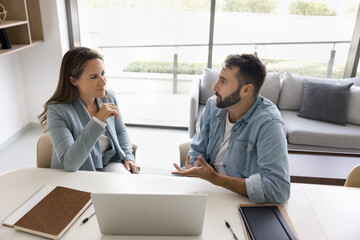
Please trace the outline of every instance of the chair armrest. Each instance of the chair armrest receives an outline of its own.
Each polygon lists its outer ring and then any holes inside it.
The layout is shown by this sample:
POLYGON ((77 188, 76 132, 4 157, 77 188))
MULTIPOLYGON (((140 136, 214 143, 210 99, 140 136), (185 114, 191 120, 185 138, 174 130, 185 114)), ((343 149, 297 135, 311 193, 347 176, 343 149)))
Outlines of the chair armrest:
POLYGON ((189 137, 192 138, 196 131, 196 121, 198 117, 199 102, 200 96, 200 79, 194 79, 192 82, 191 90, 190 109, 189 129, 189 137))

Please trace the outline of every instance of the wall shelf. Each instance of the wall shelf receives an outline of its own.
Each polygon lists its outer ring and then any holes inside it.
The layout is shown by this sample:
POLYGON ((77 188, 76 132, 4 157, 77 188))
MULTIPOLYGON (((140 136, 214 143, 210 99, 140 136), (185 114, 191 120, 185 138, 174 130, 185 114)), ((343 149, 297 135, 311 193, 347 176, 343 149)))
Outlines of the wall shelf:
POLYGON ((11 53, 20 51, 27 48, 38 44, 44 41, 44 38, 42 24, 39 0, 1 0, 1 4, 6 8, 7 12, 6 20, 0 24, 0 29, 5 29, 7 34, 11 39, 11 49, 0 49, 0 56, 6 55, 11 53))
POLYGON ((20 25, 25 25, 29 23, 26 21, 5 21, 0 24, 0 29, 12 27, 20 25))

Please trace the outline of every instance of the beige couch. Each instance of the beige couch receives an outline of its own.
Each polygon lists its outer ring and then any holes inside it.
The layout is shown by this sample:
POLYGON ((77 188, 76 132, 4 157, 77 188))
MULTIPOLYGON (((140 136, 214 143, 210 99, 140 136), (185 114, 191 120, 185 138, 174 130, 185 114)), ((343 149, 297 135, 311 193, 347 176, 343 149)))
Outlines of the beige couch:
MULTIPOLYGON (((281 78, 279 73, 268 73, 264 84, 260 92, 261 95, 267 98, 277 105, 286 123, 288 146, 288 150, 300 150, 322 152, 360 153, 360 78, 344 79, 326 79, 307 77, 287 73, 281 78), (348 94, 348 100, 346 104, 346 123, 344 126, 330 122, 311 119, 297 116, 302 105, 304 92, 304 82, 311 82, 343 85, 347 83, 353 83, 348 94)), ((217 79, 218 71, 210 69, 204 69, 202 77, 193 81, 193 85, 191 97, 189 133, 191 139, 199 126, 200 118, 207 99, 214 94, 211 87, 217 79)))

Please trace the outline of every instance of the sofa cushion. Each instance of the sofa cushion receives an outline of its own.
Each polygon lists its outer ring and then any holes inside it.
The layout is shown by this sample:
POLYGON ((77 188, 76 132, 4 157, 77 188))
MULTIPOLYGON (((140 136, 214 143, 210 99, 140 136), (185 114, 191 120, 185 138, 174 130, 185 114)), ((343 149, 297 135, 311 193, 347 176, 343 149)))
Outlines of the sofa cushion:
POLYGON ((303 118, 297 116, 298 111, 292 111, 280 110, 281 113, 284 119, 286 124, 287 134, 287 139, 290 144, 294 144, 316 146, 329 147, 349 149, 360 149, 360 126, 351 124, 347 124, 346 127, 326 122, 315 120, 303 118))
POLYGON ((356 124, 360 125, 360 87, 354 86, 352 86, 350 90, 350 92, 347 107, 347 112, 346 121, 349 123, 356 124))
POLYGON ((207 100, 212 96, 214 95, 214 91, 212 90, 212 86, 214 85, 217 80, 218 76, 218 72, 219 71, 208 68, 205 68, 202 75, 200 85, 200 90, 199 103, 202 104, 206 104, 207 100))
POLYGON ((335 79, 318 78, 302 76, 297 75, 286 72, 284 76, 281 87, 279 102, 278 107, 282 110, 292 110, 299 111, 301 105, 303 93, 304 83, 304 79, 311 81, 319 82, 336 83, 345 84, 354 83, 354 86, 360 86, 360 78, 335 79))
POLYGON ((306 118, 325 121, 334 123, 342 125, 345 125, 346 121, 346 117, 347 103, 350 89, 353 83, 345 85, 324 83, 322 82, 312 82, 304 79, 304 88, 302 102, 298 116, 306 118))
POLYGON ((260 90, 260 94, 271 101, 276 105, 278 104, 281 86, 280 88, 280 73, 274 72, 269 72, 268 74, 267 72, 266 78, 262 87, 260 90))

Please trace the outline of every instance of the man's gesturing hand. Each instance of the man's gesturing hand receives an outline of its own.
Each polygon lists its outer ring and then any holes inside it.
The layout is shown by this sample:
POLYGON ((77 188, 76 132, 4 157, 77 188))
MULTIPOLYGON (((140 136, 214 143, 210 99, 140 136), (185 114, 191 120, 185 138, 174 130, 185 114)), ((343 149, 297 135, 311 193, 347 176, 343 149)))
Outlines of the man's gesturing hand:
POLYGON ((216 175, 216 173, 214 169, 209 165, 201 155, 199 156, 197 161, 194 163, 194 167, 191 167, 189 163, 190 157, 188 154, 185 163, 185 170, 180 168, 175 162, 174 167, 178 170, 171 173, 174 174, 189 177, 197 177, 211 182, 216 175))

